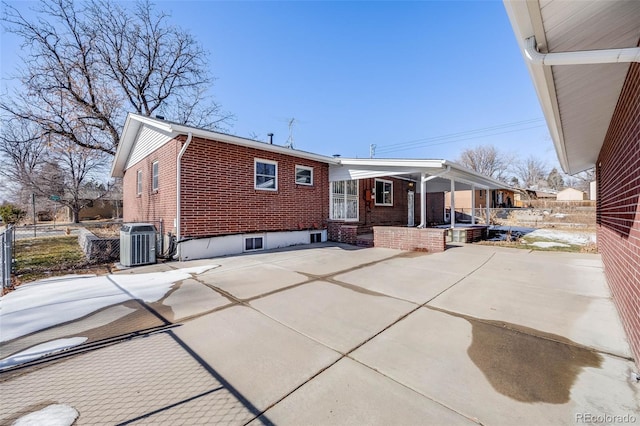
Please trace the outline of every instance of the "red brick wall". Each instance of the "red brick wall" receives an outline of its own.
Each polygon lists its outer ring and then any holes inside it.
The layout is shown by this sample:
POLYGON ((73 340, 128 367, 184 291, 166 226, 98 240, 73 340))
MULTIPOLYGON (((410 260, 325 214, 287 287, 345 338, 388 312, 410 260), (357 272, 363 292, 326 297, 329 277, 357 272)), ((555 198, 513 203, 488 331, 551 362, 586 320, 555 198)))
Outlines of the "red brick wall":
MULTIPOLYGON (((379 179, 381 179, 393 182, 393 206, 384 206, 375 204, 375 199, 368 201, 364 198, 367 190, 375 191, 375 178, 360 180, 359 189, 360 193, 359 208, 359 221, 351 224, 358 224, 361 229, 370 229, 374 226, 406 226, 408 222, 408 193, 410 181, 389 177, 384 177, 379 179)), ((427 224, 438 224, 443 223, 444 205, 444 192, 439 193, 431 193, 427 194, 427 224)), ((420 194, 415 193, 418 184, 413 182, 414 200, 414 220, 416 226, 420 223, 420 194)))
POLYGON ((325 229, 329 211, 328 164, 271 152, 203 139, 194 137, 182 160, 182 214, 181 234, 185 237, 199 237, 251 232, 298 230, 303 229, 325 229), (254 190, 254 162, 255 158, 277 161, 278 191, 254 190), (295 165, 313 167, 313 187, 295 184, 295 165))
POLYGON ((447 230, 438 228, 422 228, 424 229, 401 227, 374 227, 374 241, 375 247, 379 247, 415 251, 441 252, 445 250, 446 246, 446 236, 447 230))
POLYGON ((176 211, 176 161, 181 145, 178 141, 172 140, 148 156, 125 171, 123 182, 123 222, 154 222, 157 227, 158 221, 162 219, 164 223, 164 232, 176 232, 173 228, 176 211), (155 160, 159 162, 159 178, 157 191, 152 191, 152 164, 155 160), (137 195, 136 183, 138 170, 142 170, 143 174, 142 181, 142 195, 137 195))
POLYGON ((636 63, 631 66, 628 74, 598 159, 597 176, 597 203, 598 247, 603 259, 606 276, 638 364, 640 367, 640 209, 639 205, 640 191, 640 64, 636 63))
POLYGON ((358 225, 349 225, 349 222, 335 221, 329 221, 328 226, 328 235, 327 237, 329 241, 333 241, 345 243, 354 245, 357 243, 358 229, 358 225))
MULTIPOLYGON (((362 179, 359 183, 360 198, 359 209, 359 221, 361 225, 368 226, 378 225, 389 226, 395 225, 400 226, 407 226, 408 212, 407 195, 409 183, 410 182, 391 177, 382 177, 383 180, 393 182, 393 205, 389 206, 375 205, 375 197, 370 201, 365 200, 365 196, 368 191, 375 192, 375 179, 362 179)), ((414 211, 417 210, 419 215, 418 204, 414 202, 414 211)))

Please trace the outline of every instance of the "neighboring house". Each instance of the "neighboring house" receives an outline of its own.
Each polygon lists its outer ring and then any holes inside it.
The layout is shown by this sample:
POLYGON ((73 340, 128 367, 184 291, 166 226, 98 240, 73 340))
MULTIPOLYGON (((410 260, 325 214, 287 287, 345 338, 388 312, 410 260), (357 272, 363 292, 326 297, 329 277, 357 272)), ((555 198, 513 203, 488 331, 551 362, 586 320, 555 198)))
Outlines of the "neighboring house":
MULTIPOLYGON (((475 202, 475 209, 482 209, 486 207, 486 195, 484 190, 476 190, 474 195, 471 190, 460 190, 455 192, 455 205, 457 210, 462 210, 467 211, 471 209, 473 203, 475 202)), ((514 207, 515 199, 515 193, 514 189, 502 188, 501 189, 491 190, 489 192, 489 208, 509 208, 514 207)), ((447 192, 445 195, 445 206, 448 210, 451 205, 451 192, 447 192)))
POLYGON ((557 193, 556 201, 580 201, 587 200, 588 198, 586 193, 582 191, 572 188, 567 188, 562 190, 557 193))
POLYGON ((540 0, 536 1, 506 1, 505 6, 519 44, 523 52, 563 170, 570 174, 596 167, 598 246, 602 259, 606 278, 629 339, 636 361, 640 367, 640 90, 640 1, 565 2, 540 0))
POLYGON ((425 226, 444 222, 444 189, 464 189, 473 187, 491 189, 501 186, 498 182, 444 160, 415 160, 349 159, 324 156, 129 113, 112 167, 112 177, 123 177, 123 222, 162 222, 162 229, 177 238, 179 259, 192 259, 330 240, 354 243, 354 235, 371 231, 374 226, 425 226))
MULTIPOLYGON (((100 199, 96 200, 85 200, 85 207, 80 208, 79 217, 80 221, 100 219, 119 219, 122 215, 122 200, 106 199, 100 199)), ((63 206, 57 215, 62 221, 73 222, 73 212, 69 207, 63 206)))

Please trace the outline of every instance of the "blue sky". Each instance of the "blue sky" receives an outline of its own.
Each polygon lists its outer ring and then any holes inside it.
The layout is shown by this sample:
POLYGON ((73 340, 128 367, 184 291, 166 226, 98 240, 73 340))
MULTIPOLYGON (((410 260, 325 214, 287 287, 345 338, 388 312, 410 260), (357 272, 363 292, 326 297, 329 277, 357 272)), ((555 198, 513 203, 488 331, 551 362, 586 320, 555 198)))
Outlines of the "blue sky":
MULTIPOLYGON (((489 143, 523 158, 531 154, 543 159, 551 166, 557 166, 555 153, 531 82, 501 1, 339 2, 157 1, 157 7, 170 13, 174 23, 192 32, 210 54, 212 73, 217 79, 213 90, 216 100, 236 118, 229 132, 245 137, 254 134, 265 140, 269 132, 275 133, 274 143, 284 144, 289 134, 288 121, 295 117, 293 132, 295 148, 327 155, 340 154, 345 157, 368 157, 370 144, 377 144, 377 157, 455 159, 464 148, 489 143), (466 132, 494 127, 492 131, 466 132), (454 134, 459 137, 436 138, 454 134)), ((7 34, 2 35, 2 76, 6 78, 19 54, 16 42, 7 34)), ((10 2, 23 9, 29 2, 10 2)))

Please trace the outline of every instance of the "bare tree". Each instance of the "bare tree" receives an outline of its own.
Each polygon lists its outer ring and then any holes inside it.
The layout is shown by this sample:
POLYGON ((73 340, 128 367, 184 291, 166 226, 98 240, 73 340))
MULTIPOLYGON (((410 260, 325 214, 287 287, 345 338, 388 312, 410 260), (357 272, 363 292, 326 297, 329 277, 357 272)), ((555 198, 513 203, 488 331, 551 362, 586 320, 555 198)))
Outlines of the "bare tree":
MULTIPOLYGON (((50 134, 43 135, 40 129, 31 122, 13 119, 6 121, 0 133, 0 153, 4 157, 3 166, 0 170, 0 174, 11 184, 11 190, 15 200, 24 205, 28 203, 31 194, 37 194, 40 208, 51 207, 52 203, 69 207, 72 211, 75 222, 79 221, 79 212, 85 206, 108 195, 113 184, 103 181, 108 157, 104 152, 83 147, 64 137, 50 134)), ((85 140, 90 140, 91 136, 87 135, 85 140)))
POLYGON ((574 175, 565 177, 566 186, 586 192, 590 192, 590 182, 595 181, 595 168, 587 170, 574 175))
POLYGON ((3 122, 2 130, 0 132, 0 155, 4 160, 0 169, 0 175, 3 179, 5 188, 14 194, 18 193, 36 172, 44 160, 46 153, 47 145, 38 127, 32 122, 7 118, 0 116, 3 122))
POLYGON ((492 178, 506 182, 509 177, 509 166, 512 161, 512 156, 500 152, 492 145, 481 145, 474 148, 467 148, 459 156, 457 161, 464 166, 483 175, 492 177, 492 178))
POLYGON ((108 195, 111 188, 111 182, 104 182, 100 179, 105 175, 106 161, 106 154, 99 151, 82 147, 66 139, 60 139, 55 141, 44 162, 39 173, 31 178, 30 184, 37 194, 48 198, 54 196, 56 201, 61 205, 69 207, 73 215, 73 219, 75 223, 79 222, 81 209, 108 195))
POLYGON ((547 167, 545 162, 532 155, 519 162, 517 162, 515 166, 517 175, 521 184, 526 188, 536 187, 540 185, 547 186, 546 178, 547 174, 547 167))
POLYGON ((12 117, 34 123, 41 128, 43 134, 61 137, 78 146, 111 154, 115 153, 126 114, 130 110, 147 116, 161 111, 174 121, 216 129, 230 118, 214 101, 206 96, 212 82, 204 50, 189 33, 169 24, 167 14, 154 12, 152 5, 147 1, 137 3, 132 10, 105 0, 88 0, 81 5, 69 0, 41 0, 34 19, 28 18, 16 8, 5 4, 3 19, 6 29, 22 39, 25 54, 23 67, 17 72, 21 87, 13 96, 0 98, 0 108, 12 117))

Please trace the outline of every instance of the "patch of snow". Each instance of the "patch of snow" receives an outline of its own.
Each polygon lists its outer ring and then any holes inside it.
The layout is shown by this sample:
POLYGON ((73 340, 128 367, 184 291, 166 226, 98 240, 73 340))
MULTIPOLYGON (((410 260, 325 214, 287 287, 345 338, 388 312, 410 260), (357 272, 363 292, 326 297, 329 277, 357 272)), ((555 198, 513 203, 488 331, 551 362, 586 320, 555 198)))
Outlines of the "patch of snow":
POLYGON ((55 426, 69 426, 73 424, 79 415, 78 411, 69 405, 63 404, 52 404, 38 411, 27 414, 21 417, 13 423, 13 426, 36 426, 40 425, 55 426))
MULTIPOLYGON (((107 306, 118 304, 131 298, 115 286, 104 276, 83 279, 73 278, 62 281, 39 283, 23 286, 3 297, 0 313, 0 341, 8 341, 27 334, 82 317, 107 306)), ((141 280, 145 279, 140 275, 141 280)))
POLYGON ((52 353, 58 352, 84 343, 88 339, 85 337, 74 337, 72 338, 58 339, 33 346, 25 350, 0 360, 0 370, 36 359, 52 353))
POLYGON ((518 232, 524 234, 526 234, 537 230, 537 228, 526 227, 510 226, 493 226, 489 229, 492 230, 504 232, 508 232, 510 229, 512 233, 514 232, 518 232))
POLYGON ((596 243, 596 237, 595 233, 565 231, 553 229, 539 229, 527 235, 529 237, 542 238, 550 240, 560 241, 568 244, 579 245, 585 245, 589 243, 596 243))
POLYGON ((543 248, 560 247, 571 247, 569 246, 571 245, 562 243, 554 242, 534 242, 527 245, 529 245, 543 248))
POLYGON ((0 342, 7 341, 53 326, 80 318, 105 307, 121 303, 131 299, 131 296, 116 286, 112 280, 138 298, 148 302, 154 302, 162 298, 171 288, 174 283, 189 278, 194 274, 202 273, 220 265, 208 265, 155 273, 124 275, 96 276, 88 278, 73 276, 63 280, 45 280, 19 286, 16 290, 3 297, 0 302, 0 342))
POLYGON ((192 277, 192 274, 201 274, 220 265, 209 265, 205 266, 179 269, 163 272, 149 273, 143 274, 111 275, 110 278, 119 285, 123 287, 137 298, 144 300, 146 302, 154 302, 162 298, 171 288, 176 283, 192 277), (140 279, 141 275, 144 275, 144 279, 140 279))

